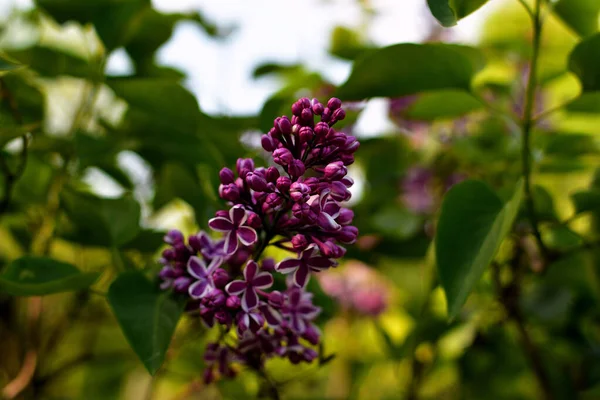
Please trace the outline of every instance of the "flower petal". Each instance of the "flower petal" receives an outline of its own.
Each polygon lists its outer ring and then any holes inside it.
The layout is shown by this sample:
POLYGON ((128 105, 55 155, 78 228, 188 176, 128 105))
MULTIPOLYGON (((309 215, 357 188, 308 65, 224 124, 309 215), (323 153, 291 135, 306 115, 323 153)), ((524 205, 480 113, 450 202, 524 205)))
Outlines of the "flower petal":
POLYGON ((279 272, 285 274, 291 273, 292 272, 298 268, 302 262, 301 260, 292 258, 288 258, 283 260, 277 265, 275 269, 279 272))
POLYGON ((211 289, 211 285, 210 285, 208 280, 199 280, 190 285, 190 286, 188 290, 190 296, 195 299, 199 299, 204 297, 211 289))
POLYGON ((282 317, 280 313, 272 307, 268 305, 264 305, 260 307, 260 310, 269 326, 272 327, 276 327, 280 325, 282 320, 282 317))
POLYGON ((318 215, 317 221, 318 225, 325 231, 328 232, 333 232, 337 231, 341 229, 341 226, 335 221, 333 217, 328 214, 324 212, 322 212, 318 215))
POLYGON ((255 277, 258 271, 258 266, 256 262, 252 260, 249 260, 246 265, 243 272, 244 277, 247 283, 248 282, 252 282, 252 281, 255 277))
POLYGON ((226 236, 224 246, 224 251, 226 255, 231 255, 235 253, 237 251, 238 247, 238 242, 237 235, 235 231, 230 231, 226 236))
POLYGON ((214 230, 220 232, 226 232, 230 231, 234 229, 234 226, 231 221, 223 217, 217 217, 210 219, 208 223, 209 227, 214 230))
POLYGON ((253 228, 245 226, 242 226, 237 229, 237 236, 240 242, 246 246, 250 246, 254 244, 258 241, 258 236, 256 232, 253 228))
POLYGON ((187 267, 188 273, 197 279, 205 279, 209 276, 206 264, 204 260, 195 256, 193 256, 189 259, 187 267))
POLYGON ((247 286, 245 281, 237 280, 235 280, 226 285, 225 289, 228 294, 233 295, 238 295, 246 290, 247 286))
POLYGON ((216 257, 212 259, 207 268, 207 272, 210 274, 211 274, 221 265, 223 260, 222 259, 221 257, 216 257))
POLYGON ((310 273, 309 269, 307 265, 303 263, 295 272, 293 277, 295 285, 301 288, 305 287, 308 282, 310 277, 310 273))
POLYGON ((260 289, 264 289, 268 288, 272 286, 274 281, 272 275, 269 273, 265 271, 262 272, 257 274, 251 282, 253 287, 256 288, 260 289))
POLYGON ((248 217, 246 210, 241 206, 237 205, 233 207, 232 207, 229 212, 230 219, 234 226, 238 227, 244 224, 248 217))
POLYGON ((306 325, 303 319, 297 315, 293 315, 290 319, 290 323, 292 330, 299 334, 303 333, 306 327, 306 325))
POLYGON ((312 257, 307 260, 307 264, 311 267, 312 270, 318 271, 323 270, 329 268, 334 264, 331 259, 321 256, 314 256, 316 257, 312 257))
POLYGON ((254 290, 253 288, 247 288, 244 293, 242 297, 241 302, 242 309, 246 311, 247 312, 251 310, 252 309, 257 307, 259 302, 258 296, 254 290))

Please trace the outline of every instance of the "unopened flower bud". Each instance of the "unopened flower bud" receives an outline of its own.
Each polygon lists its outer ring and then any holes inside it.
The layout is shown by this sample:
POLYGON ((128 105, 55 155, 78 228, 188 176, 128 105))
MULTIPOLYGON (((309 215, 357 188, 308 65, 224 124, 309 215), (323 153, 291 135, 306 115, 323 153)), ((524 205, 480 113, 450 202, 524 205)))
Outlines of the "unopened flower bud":
POLYGON ((266 179, 258 174, 251 172, 249 172, 246 176, 245 180, 249 187, 253 190, 259 192, 263 192, 267 190, 267 183, 266 179))
POLYGON ((270 305, 275 308, 281 308, 284 302, 284 295, 280 292, 275 290, 269 293, 268 300, 269 305, 270 305))
POLYGON ((218 322, 223 325, 227 325, 231 324, 232 320, 232 318, 230 314, 224 310, 220 310, 216 312, 214 316, 217 321, 218 322))
POLYGON ((225 304, 227 308, 234 310, 239 309, 241 306, 241 301, 239 297, 237 296, 232 296, 228 297, 225 304))
POLYGON ((299 133, 298 135, 301 143, 305 143, 309 142, 313 139, 314 133, 312 128, 308 126, 304 126, 299 129, 299 133))
POLYGON ((248 218, 246 224, 251 227, 257 229, 261 227, 262 226, 262 222, 261 218, 257 214, 253 212, 249 212, 248 214, 248 218))
POLYGON ((288 118, 287 116, 283 116, 279 118, 277 118, 275 123, 276 127, 281 133, 286 134, 290 134, 292 131, 292 124, 288 118))
POLYGON ((294 250, 298 252, 303 251, 309 244, 309 243, 305 235, 299 234, 295 234, 297 235, 293 236, 291 242, 294 250))
POLYGON ((224 185, 233 183, 235 179, 235 176, 232 170, 228 168, 222 168, 219 173, 219 177, 222 184, 224 184, 224 185))
POLYGON ((343 226, 341 230, 339 232, 337 238, 338 236, 339 241, 346 244, 350 244, 355 243, 358 236, 358 229, 354 226, 343 226))
POLYGON ((340 108, 342 103, 340 99, 333 97, 334 98, 330 98, 327 104, 327 107, 331 110, 333 111, 338 109, 340 108))
POLYGON ((320 333, 316 327, 315 327, 311 324, 312 325, 308 325, 303 334, 302 337, 310 343, 314 345, 318 344, 320 340, 320 333))
POLYGON ((343 109, 339 108, 340 109, 335 110, 332 115, 332 121, 335 122, 345 119, 346 113, 343 109))
POLYGON ((353 153, 360 147, 360 143, 355 136, 346 136, 346 141, 343 147, 343 150, 348 153, 353 153))
POLYGON ((275 183, 280 176, 280 174, 277 168, 272 166, 268 168, 267 168, 265 173, 265 177, 269 183, 270 182, 275 183))
POLYGON ((277 189, 283 193, 284 193, 288 192, 292 183, 291 178, 282 176, 277 179, 276 184, 277 189))
POLYGON ((190 278, 186 276, 182 276, 177 278, 173 281, 173 288, 175 292, 180 293, 184 293, 188 291, 189 287, 192 283, 190 278))
POLYGON ((339 161, 335 161, 327 165, 324 170, 324 177, 329 180, 339 180, 347 174, 347 170, 343 163, 339 161))
POLYGON ((238 200, 240 197, 240 191, 237 185, 233 183, 230 184, 222 185, 219 186, 219 194, 221 198, 225 200, 234 202, 238 200))
POLYGON ((320 122, 315 125, 314 132, 318 139, 319 138, 325 137, 328 133, 330 129, 329 125, 325 122, 320 122))
POLYGON ((290 163, 288 167, 288 171, 291 176, 295 178, 297 178, 303 175, 306 171, 304 163, 300 160, 296 159, 293 159, 291 163, 290 163))
POLYGON ((274 162, 280 165, 284 166, 289 164, 294 158, 292 154, 289 149, 285 148, 277 148, 273 153, 273 158, 274 162))
POLYGON ((310 188, 303 183, 299 182, 294 182, 290 187, 289 193, 293 201, 298 202, 307 202, 310 197, 310 188))
POLYGON ((250 172, 254 171, 254 162, 252 159, 248 158, 245 159, 239 158, 236 163, 238 175, 241 179, 245 179, 246 174, 250 172))
POLYGON ((212 276, 214 284, 216 288, 223 289, 229 282, 230 278, 229 273, 225 270, 221 268, 219 268, 213 272, 212 276))
POLYGON ((275 268, 275 261, 273 258, 269 257, 268 257, 262 260, 261 267, 262 270, 270 272, 274 270, 275 268))
POLYGON ((339 224, 343 225, 347 225, 351 223, 354 217, 354 212, 351 210, 347 208, 341 208, 339 214, 338 218, 336 219, 339 224))
POLYGON ((330 196, 334 199, 338 201, 348 201, 351 197, 351 193, 342 182, 338 181, 333 181, 335 182, 332 182, 330 187, 331 189, 330 196))
POLYGON ((316 98, 312 100, 312 109, 315 115, 321 115, 323 112, 324 108, 323 104, 321 104, 316 98))
POLYGON ((307 122, 312 120, 313 118, 313 113, 311 108, 307 108, 303 109, 301 114, 300 117, 302 120, 307 122))
POLYGON ((274 138, 270 135, 262 135, 261 140, 261 144, 264 150, 270 152, 274 151, 277 147, 277 143, 276 143, 274 138))

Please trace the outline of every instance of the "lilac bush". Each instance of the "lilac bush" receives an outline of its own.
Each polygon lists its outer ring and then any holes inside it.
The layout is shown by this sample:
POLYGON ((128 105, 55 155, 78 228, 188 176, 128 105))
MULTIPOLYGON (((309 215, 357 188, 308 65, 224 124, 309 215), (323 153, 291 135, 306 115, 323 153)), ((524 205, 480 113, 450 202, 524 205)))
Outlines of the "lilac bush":
POLYGON ((174 230, 166 234, 165 241, 170 247, 164 250, 160 261, 164 266, 159 275, 162 290, 169 289, 188 296, 187 312, 199 315, 208 328, 219 324, 225 332, 234 329, 238 339, 233 345, 223 334, 218 342, 208 344, 205 353, 207 367, 204 378, 207 383, 218 377, 234 377, 236 362, 260 371, 269 357, 285 357, 293 363, 313 361, 318 355, 312 347, 320 342, 320 331, 314 322, 321 310, 313 301, 313 296, 306 288, 311 274, 334 267, 347 250, 341 245, 355 243, 359 230, 351 225, 354 213, 342 204, 350 199, 353 180, 347 174, 359 144, 356 138, 334 129, 334 125, 345 117, 340 100, 332 97, 325 106, 316 99, 301 98, 291 106, 293 117, 283 116, 275 119, 273 128, 261 138, 262 147, 272 155, 274 166, 256 168, 253 159, 238 159, 235 173, 227 167, 220 171, 219 196, 228 203, 229 209, 218 211, 207 225, 223 237, 215 240, 204 231, 185 239, 181 232, 174 230), (289 251, 292 256, 277 263, 272 259, 262 257, 268 245, 289 251), (276 274, 283 274, 278 286, 276 274))

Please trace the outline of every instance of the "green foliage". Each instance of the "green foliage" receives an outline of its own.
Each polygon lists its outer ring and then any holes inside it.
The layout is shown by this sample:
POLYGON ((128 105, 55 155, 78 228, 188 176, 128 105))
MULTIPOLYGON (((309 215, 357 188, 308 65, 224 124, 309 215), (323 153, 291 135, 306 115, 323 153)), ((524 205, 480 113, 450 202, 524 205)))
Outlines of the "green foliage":
POLYGON ((158 286, 153 284, 145 278, 143 274, 136 272, 129 272, 120 275, 111 285, 107 296, 109 302, 126 338, 150 374, 154 375, 162 365, 168 347, 184 307, 184 302, 175 299, 167 293, 159 290, 158 286))
POLYGON ((427 0, 427 3, 432 14, 439 22, 443 27, 450 27, 456 25, 459 20, 467 16, 475 11, 487 2, 489 0, 427 0))
POLYGON ((485 183, 477 181, 466 181, 453 187, 445 197, 442 207, 435 240, 437 265, 440 281, 445 291, 448 303, 448 314, 451 319, 457 316, 467 297, 492 261, 504 239, 511 228, 519 209, 524 185, 519 183, 512 198, 505 204, 485 183))
POLYGON ((600 3, 594 0, 559 0, 554 6, 554 13, 560 17, 574 32, 583 37, 590 35, 598 31, 598 19, 600 11, 600 3))
POLYGON ((424 120, 429 121, 439 119, 449 119, 456 118, 475 111, 478 111, 485 107, 483 103, 467 92, 456 90, 443 90, 432 92, 424 93, 409 107, 405 113, 406 117, 415 120, 424 120))
POLYGON ((18 259, 10 263, 0 275, 0 292, 15 296, 40 296, 64 292, 74 291, 86 289, 94 283, 99 277, 100 273, 82 273, 73 265, 45 257, 39 257, 27 256, 18 259))
POLYGON ((337 95, 344 100, 357 100, 373 97, 399 97, 426 91, 442 89, 460 89, 469 91, 473 76, 484 66, 484 59, 480 52, 473 48, 465 46, 442 44, 399 44, 368 52, 356 60, 350 76, 346 82, 338 88, 337 95))
POLYGON ((585 39, 578 44, 571 53, 569 61, 569 69, 578 77, 581 82, 584 92, 600 91, 600 34, 596 34, 585 39))

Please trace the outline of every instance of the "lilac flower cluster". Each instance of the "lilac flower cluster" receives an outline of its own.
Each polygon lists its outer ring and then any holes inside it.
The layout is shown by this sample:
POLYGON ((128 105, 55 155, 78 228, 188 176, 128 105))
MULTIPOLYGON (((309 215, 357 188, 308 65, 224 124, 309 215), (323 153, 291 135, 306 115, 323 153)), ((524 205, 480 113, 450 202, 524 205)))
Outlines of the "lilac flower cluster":
POLYGON ((209 383, 218 375, 228 377, 235 375, 234 363, 244 364, 255 369, 261 368, 266 359, 276 356, 288 358, 292 363, 310 362, 318 356, 311 346, 319 344, 320 332, 314 322, 320 311, 306 287, 312 274, 334 267, 346 251, 342 244, 353 244, 359 232, 352 224, 354 213, 341 205, 352 197, 349 189, 354 182, 347 174, 347 166, 354 162, 353 154, 360 146, 356 138, 335 130, 333 126, 345 117, 340 100, 332 97, 325 106, 315 99, 302 98, 292 105, 292 119, 284 116, 275 119, 273 128, 261 138, 262 147, 271 154, 274 164, 268 168, 256 167, 252 159, 237 159, 236 172, 224 167, 219 174, 220 179, 219 196, 228 202, 229 209, 218 211, 208 224, 211 229, 222 234, 222 239, 214 240, 204 231, 185 239, 179 231, 170 231, 164 239, 171 246, 163 252, 161 262, 164 266, 159 275, 162 288, 189 296, 187 311, 198 314, 207 326, 221 325, 224 333, 234 328, 238 339, 232 345, 230 335, 222 335, 218 342, 209 344, 204 355, 208 366, 204 378, 209 383), (291 252, 293 256, 276 263, 272 258, 260 258, 269 245, 291 252), (287 274, 286 284, 277 291, 273 273, 287 274))

